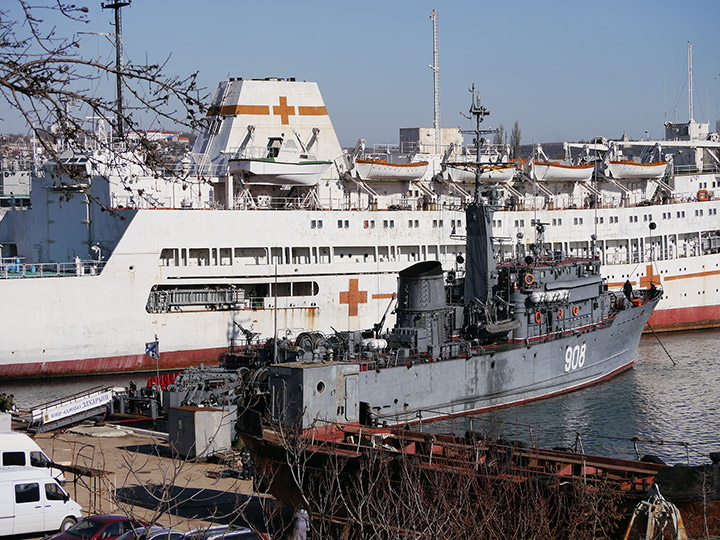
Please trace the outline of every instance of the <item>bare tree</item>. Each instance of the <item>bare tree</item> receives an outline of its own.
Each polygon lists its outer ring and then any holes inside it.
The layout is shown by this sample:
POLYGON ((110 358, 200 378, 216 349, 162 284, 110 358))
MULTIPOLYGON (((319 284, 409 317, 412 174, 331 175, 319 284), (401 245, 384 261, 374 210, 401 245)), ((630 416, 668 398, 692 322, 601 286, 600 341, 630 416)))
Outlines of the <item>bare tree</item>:
POLYGON ((446 440, 437 441, 435 448, 426 447, 415 437, 384 438, 383 434, 358 428, 352 436, 320 430, 303 433, 276 425, 273 434, 274 444, 256 447, 259 487, 293 507, 306 509, 312 518, 309 538, 376 538, 385 540, 445 538, 455 539, 474 538, 506 539, 519 538, 607 538, 613 534, 619 515, 617 489, 605 480, 558 479, 534 469, 532 455, 516 450, 514 444, 479 441, 473 444, 451 444, 446 440))
POLYGON ((510 145, 511 147, 511 154, 512 158, 517 159, 520 157, 521 132, 518 121, 515 121, 515 123, 511 133, 510 145))
MULTIPOLYGON (((200 123, 205 111, 204 97, 197 86, 197 73, 186 76, 167 75, 166 68, 169 58, 157 63, 104 62, 86 55, 83 40, 90 39, 79 32, 89 22, 88 9, 62 0, 45 0, 33 5, 26 0, 15 0, 16 7, 0 9, 0 96, 10 108, 22 116, 35 134, 48 158, 62 164, 58 157, 66 149, 86 149, 90 147, 109 152, 123 147, 125 159, 134 159, 143 167, 157 168, 163 165, 161 157, 154 145, 140 129, 140 122, 147 115, 193 130, 200 123), (96 85, 102 78, 119 76, 119 86, 128 99, 119 115, 116 96, 98 96, 96 85), (114 126, 115 138, 87 126, 88 117, 114 126), (58 35, 58 24, 72 26, 76 31, 70 36, 58 35), (133 133, 132 139, 122 135, 129 132, 133 133)), ((61 172, 77 179, 79 172, 71 167, 65 167, 61 172)))
POLYGON ((504 144, 505 136, 505 131, 504 126, 503 124, 499 124, 496 129, 496 132, 493 138, 493 144, 497 145, 501 145, 504 144))

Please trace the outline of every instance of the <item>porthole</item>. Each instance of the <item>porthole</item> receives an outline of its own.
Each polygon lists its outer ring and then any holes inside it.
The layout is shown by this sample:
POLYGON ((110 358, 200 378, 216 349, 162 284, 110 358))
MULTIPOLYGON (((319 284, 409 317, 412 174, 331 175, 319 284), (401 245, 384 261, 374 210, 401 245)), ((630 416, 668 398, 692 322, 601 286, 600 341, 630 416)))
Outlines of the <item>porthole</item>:
POLYGON ((316 386, 318 393, 322 393, 324 391, 325 387, 325 385, 323 381, 319 381, 316 386))

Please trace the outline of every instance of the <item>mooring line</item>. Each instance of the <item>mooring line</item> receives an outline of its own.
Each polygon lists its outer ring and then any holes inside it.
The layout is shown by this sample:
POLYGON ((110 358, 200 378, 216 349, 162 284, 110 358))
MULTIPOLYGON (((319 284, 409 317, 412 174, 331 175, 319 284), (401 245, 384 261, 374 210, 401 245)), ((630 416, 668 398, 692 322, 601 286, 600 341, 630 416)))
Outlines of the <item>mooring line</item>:
POLYGON ((662 342, 652 326, 651 326, 649 322, 648 321, 647 325, 651 330, 653 334, 656 338, 658 342, 661 346, 675 367, 677 365, 676 363, 662 342))

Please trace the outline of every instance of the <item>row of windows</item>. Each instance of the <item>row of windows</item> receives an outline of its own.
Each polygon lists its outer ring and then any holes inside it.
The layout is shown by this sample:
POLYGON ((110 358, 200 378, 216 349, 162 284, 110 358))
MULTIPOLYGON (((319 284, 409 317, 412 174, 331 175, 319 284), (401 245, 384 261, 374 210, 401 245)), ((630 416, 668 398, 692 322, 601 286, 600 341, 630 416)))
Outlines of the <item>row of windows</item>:
POLYGON ((159 265, 165 267, 181 267, 234 266, 285 264, 328 264, 342 262, 368 262, 387 261, 412 262, 426 258, 438 260, 441 255, 453 256, 461 246, 415 245, 398 245, 396 246, 365 246, 309 247, 279 247, 267 248, 263 247, 231 248, 165 248, 161 251, 159 265))
MULTIPOLYGON (((323 220, 311 220, 310 225, 311 229, 319 229, 323 228, 323 220)), ((349 220, 337 220, 337 228, 342 229, 349 229, 350 225, 349 220)), ((363 225, 365 229, 377 227, 375 220, 364 220, 363 225)), ((395 228, 395 221, 391 219, 392 220, 383 220, 383 228, 395 228)), ((420 228, 419 220, 408 220, 408 228, 420 228)), ((444 221, 435 219, 432 223, 432 228, 442 228, 444 225, 444 221)), ((453 219, 451 222, 451 228, 462 227, 462 220, 457 220, 453 219)))

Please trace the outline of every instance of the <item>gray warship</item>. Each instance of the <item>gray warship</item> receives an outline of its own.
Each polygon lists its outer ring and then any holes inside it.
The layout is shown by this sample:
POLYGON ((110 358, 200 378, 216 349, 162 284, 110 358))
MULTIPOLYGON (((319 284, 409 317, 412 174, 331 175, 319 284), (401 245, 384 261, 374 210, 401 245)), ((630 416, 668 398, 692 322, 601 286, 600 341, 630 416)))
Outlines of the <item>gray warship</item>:
MULTIPOLYGON (((491 235, 493 188, 480 183, 481 166, 477 167, 474 201, 466 208, 466 275, 460 280, 446 279, 439 262, 421 262, 402 271, 398 279, 396 325, 390 332, 383 332, 381 320, 371 331, 337 332, 328 337, 311 334, 300 335, 293 348, 295 360, 269 364, 261 378, 266 398, 262 404, 273 420, 306 428, 321 422, 400 425, 513 405, 572 391, 609 378, 632 367, 642 331, 663 294, 659 288, 609 292, 593 248, 590 257, 566 257, 543 244, 543 223, 535 223, 537 235, 532 255, 497 262, 491 235)), ((479 126, 487 112, 474 93, 470 110, 477 125, 473 131, 477 143, 484 132, 479 126)))

